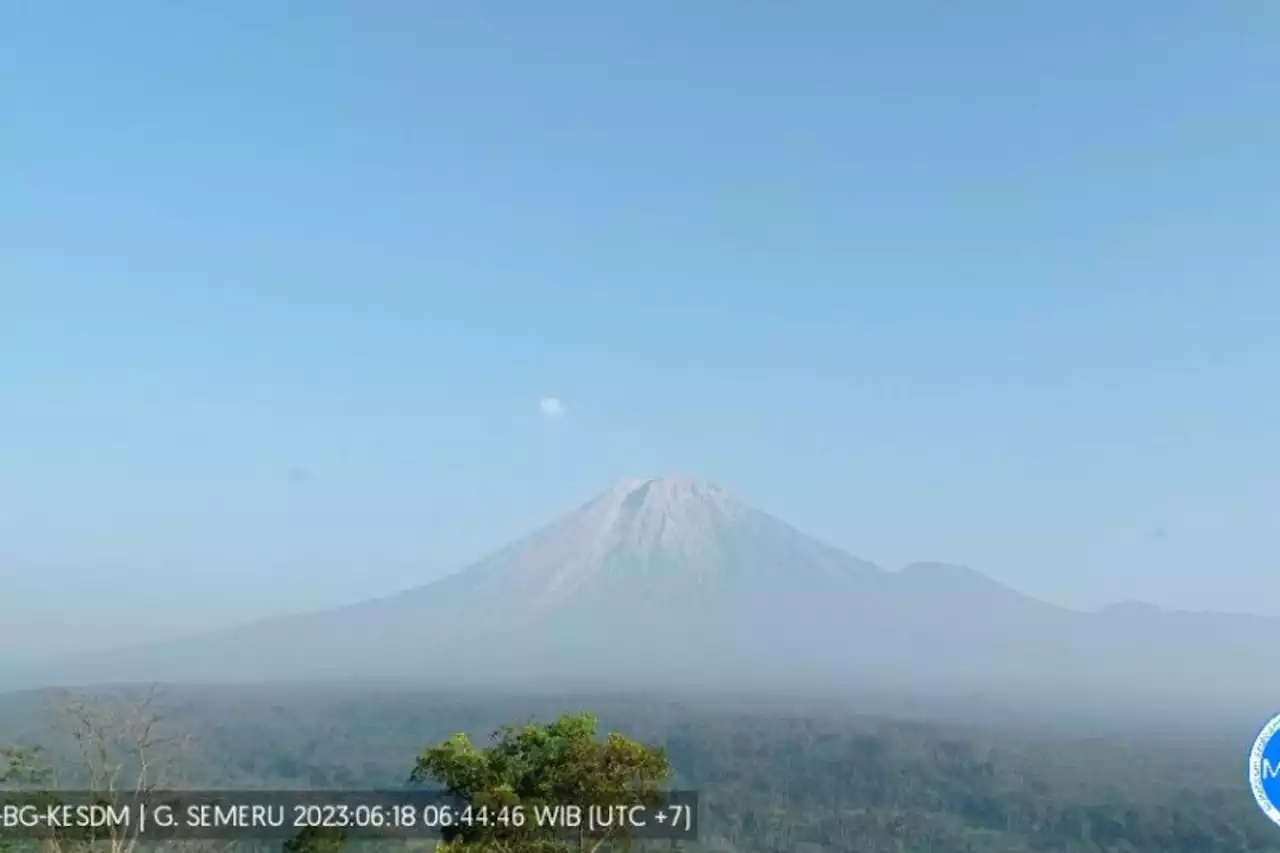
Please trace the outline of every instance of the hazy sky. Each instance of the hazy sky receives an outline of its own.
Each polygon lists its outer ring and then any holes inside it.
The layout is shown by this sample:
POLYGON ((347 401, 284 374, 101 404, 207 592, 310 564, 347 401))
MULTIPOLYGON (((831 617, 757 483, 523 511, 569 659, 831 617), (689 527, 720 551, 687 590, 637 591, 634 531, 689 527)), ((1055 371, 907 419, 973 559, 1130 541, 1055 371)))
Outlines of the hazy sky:
POLYGON ((890 568, 919 558, 964 562, 1027 592, 1081 607, 1134 597, 1172 606, 1280 612, 1275 513, 1280 504, 1280 109, 1280 4, 1257 2, 536 2, 51 2, 3 4, 0 264, 0 626, 130 638, 356 599, 431 580, 532 529, 621 478, 680 470, 708 477, 807 531, 890 568))

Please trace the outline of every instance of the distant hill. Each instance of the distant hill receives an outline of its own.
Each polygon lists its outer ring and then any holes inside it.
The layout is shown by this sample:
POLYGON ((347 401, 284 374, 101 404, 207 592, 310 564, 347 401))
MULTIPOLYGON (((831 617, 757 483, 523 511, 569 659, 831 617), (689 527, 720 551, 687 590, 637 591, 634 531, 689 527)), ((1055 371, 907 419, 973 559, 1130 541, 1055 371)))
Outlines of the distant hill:
POLYGON ((91 682, 130 680, 251 682, 340 678, 396 679, 468 686, 680 688, 838 691, 868 685, 1171 702, 1280 705, 1280 695, 1258 683, 1280 620, 1177 613, 1128 604, 1094 614, 1060 608, 1018 593, 968 568, 927 562, 890 572, 808 537, 782 521, 746 505, 716 485, 686 476, 622 482, 545 528, 455 575, 403 593, 351 606, 111 653, 44 670, 27 680, 91 682))

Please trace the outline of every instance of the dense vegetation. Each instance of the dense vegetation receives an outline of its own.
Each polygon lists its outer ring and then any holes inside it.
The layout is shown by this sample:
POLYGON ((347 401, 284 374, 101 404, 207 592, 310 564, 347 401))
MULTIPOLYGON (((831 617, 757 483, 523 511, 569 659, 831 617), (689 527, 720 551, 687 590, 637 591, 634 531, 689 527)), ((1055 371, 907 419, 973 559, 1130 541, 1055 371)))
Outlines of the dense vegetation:
POLYGON ((1245 745, 1182 744, 1034 736, 804 710, 738 710, 627 698, 566 699, 497 697, 469 698, 387 689, 262 689, 190 691, 172 695, 200 746, 197 774, 187 784, 268 788, 316 787, 358 789, 403 783, 423 748, 459 732, 481 738, 502 724, 536 718, 544 720, 587 707, 600 716, 603 727, 664 748, 674 770, 667 787, 700 791, 702 801, 700 847, 709 850, 892 853, 1013 853, 1017 851, 1152 853, 1280 852, 1280 831, 1257 814, 1241 777, 1245 745))

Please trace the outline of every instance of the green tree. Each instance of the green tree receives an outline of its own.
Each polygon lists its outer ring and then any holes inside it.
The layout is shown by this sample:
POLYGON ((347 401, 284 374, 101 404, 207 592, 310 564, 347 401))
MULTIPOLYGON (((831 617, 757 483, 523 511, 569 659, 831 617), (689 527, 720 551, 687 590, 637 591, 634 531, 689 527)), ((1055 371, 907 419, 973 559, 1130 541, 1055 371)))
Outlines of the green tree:
POLYGON ((339 853, 347 839, 346 833, 339 829, 312 827, 304 830, 293 838, 285 842, 283 846, 283 853, 339 853))
POLYGON ((473 819, 445 829, 443 851, 500 851, 504 853, 549 853, 573 849, 597 851, 608 846, 627 847, 632 839, 625 830, 617 828, 591 836, 581 831, 570 837, 563 827, 539 825, 538 809, 563 805, 583 808, 658 804, 663 796, 658 786, 668 778, 672 768, 663 750, 649 747, 615 732, 600 740, 597 736, 598 720, 590 714, 566 715, 552 723, 503 728, 494 734, 494 745, 478 749, 465 734, 457 734, 422 752, 410 777, 415 784, 435 780, 464 808, 471 807, 473 819))
MULTIPOLYGON (((9 803, 18 802, 17 791, 26 795, 20 798, 25 803, 36 805, 47 805, 51 803, 46 794, 40 793, 39 789, 46 787, 50 777, 50 772, 42 760, 41 751, 38 747, 0 746, 0 791, 10 792, 6 798, 9 803)), ((0 837, 0 853, 15 853, 36 847, 33 839, 11 840, 0 837)))
POLYGON ((29 790, 43 786, 49 780, 49 771, 41 760, 41 750, 37 747, 0 746, 0 788, 10 789, 29 790))

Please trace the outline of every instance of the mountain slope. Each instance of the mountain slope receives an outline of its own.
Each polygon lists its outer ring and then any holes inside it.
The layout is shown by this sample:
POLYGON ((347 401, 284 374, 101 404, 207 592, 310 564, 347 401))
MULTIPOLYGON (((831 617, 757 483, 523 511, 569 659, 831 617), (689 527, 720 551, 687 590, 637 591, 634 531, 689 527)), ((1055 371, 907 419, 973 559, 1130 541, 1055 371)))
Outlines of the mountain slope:
POLYGON ((712 687, 769 690, 809 687, 837 690, 870 683, 929 688, 1158 697, 1269 696, 1268 689, 1253 687, 1277 620, 1236 620, 1122 610, 1086 615, 1023 596, 967 568, 934 563, 889 572, 818 542, 709 483, 686 477, 623 481, 561 519, 454 576, 397 595, 327 611, 124 651, 45 674, 48 681, 205 680, 249 681, 359 677, 407 679, 480 686, 543 684, 712 687))
POLYGON ((824 626, 858 609, 858 601, 887 580, 885 571, 805 536, 779 520, 743 504, 713 484, 687 477, 624 481, 559 520, 460 573, 404 593, 325 612, 273 620, 229 631, 128 650, 82 664, 76 677, 110 673, 114 679, 265 679, 345 676, 454 678, 480 682, 543 677, 590 680, 607 675, 686 672, 692 678, 701 673, 712 650, 741 661, 745 672, 770 659, 780 669, 788 656, 803 652, 804 631, 776 631, 777 624, 795 623, 794 614, 809 613, 811 625, 824 626))

